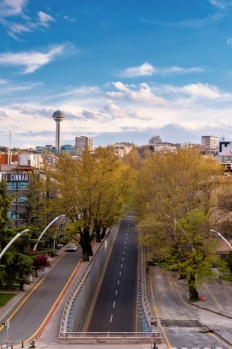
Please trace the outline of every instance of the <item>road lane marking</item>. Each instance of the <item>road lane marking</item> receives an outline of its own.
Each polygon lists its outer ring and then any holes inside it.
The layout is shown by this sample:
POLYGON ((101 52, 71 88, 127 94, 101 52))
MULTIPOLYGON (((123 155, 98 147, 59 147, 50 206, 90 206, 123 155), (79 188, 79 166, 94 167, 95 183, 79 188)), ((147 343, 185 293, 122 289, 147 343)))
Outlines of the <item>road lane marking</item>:
POLYGON ((111 315, 110 320, 111 323, 113 319, 113 315, 111 315))
POLYGON ((115 295, 119 294, 118 293, 118 290, 116 290, 115 295))
POLYGON ((120 280, 119 279, 117 284, 119 285, 120 284, 120 280))
POLYGON ((119 273, 119 276, 121 276, 121 270, 119 273))
POLYGON ((121 269, 123 266, 123 264, 121 264, 121 269))
POLYGON ((115 302, 114 300, 113 307, 114 309, 115 307, 115 302))

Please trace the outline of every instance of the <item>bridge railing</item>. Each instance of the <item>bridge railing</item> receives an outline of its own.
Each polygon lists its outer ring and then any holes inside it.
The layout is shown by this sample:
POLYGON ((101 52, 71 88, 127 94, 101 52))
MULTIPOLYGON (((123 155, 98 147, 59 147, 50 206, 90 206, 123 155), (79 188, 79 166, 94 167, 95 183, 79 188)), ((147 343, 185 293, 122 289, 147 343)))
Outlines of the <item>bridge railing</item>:
POLYGON ((162 342, 162 339, 159 331, 151 333, 150 331, 148 332, 68 332, 60 333, 59 342, 69 344, 80 344, 109 343, 116 344, 118 343, 123 344, 142 343, 146 344, 151 343, 156 343, 158 344, 162 342))

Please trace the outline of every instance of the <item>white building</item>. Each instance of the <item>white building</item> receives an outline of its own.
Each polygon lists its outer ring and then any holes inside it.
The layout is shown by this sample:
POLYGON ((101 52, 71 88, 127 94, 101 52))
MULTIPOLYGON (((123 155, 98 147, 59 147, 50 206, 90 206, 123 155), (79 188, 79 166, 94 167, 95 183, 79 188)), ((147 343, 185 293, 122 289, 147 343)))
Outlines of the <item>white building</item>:
POLYGON ((122 158, 130 152, 133 148, 133 144, 132 143, 124 142, 120 142, 122 143, 117 143, 113 145, 114 149, 115 149, 115 153, 121 158, 122 158))
POLYGON ((84 149, 86 149, 86 148, 91 151, 93 150, 93 142, 91 138, 89 137, 84 136, 80 136, 75 138, 75 144, 76 154, 80 156, 82 155, 84 149))
POLYGON ((202 136, 201 140, 201 144, 204 150, 214 150, 218 148, 218 137, 212 136, 202 136))

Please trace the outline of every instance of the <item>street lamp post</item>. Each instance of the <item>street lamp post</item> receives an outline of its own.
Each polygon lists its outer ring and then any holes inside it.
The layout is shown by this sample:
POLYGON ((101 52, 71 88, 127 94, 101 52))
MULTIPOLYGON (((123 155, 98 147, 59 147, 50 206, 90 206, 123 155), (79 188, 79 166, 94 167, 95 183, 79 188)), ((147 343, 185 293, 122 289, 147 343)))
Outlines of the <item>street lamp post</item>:
POLYGON ((10 246, 14 243, 13 242, 25 232, 29 231, 29 229, 27 229, 23 230, 23 231, 16 234, 14 238, 10 241, 2 251, 0 254, 0 259, 1 259, 10 246))
POLYGON ((34 247, 33 251, 36 251, 37 247, 38 244, 44 234, 51 225, 60 218, 62 218, 66 215, 64 214, 58 216, 51 222, 50 222, 40 235, 34 247))
POLYGON ((220 232, 216 231, 212 229, 210 229, 210 232, 216 233, 227 245, 230 249, 231 250, 232 250, 232 246, 231 245, 220 232))
MULTIPOLYGON (((1 252, 0 255, 0 259, 1 259, 10 246, 14 243, 14 241, 24 233, 29 231, 29 229, 26 229, 16 234, 15 236, 6 246, 1 252)), ((10 325, 9 319, 8 321, 7 319, 4 323, 4 327, 6 327, 6 349, 8 349, 8 344, 9 346, 8 339, 8 332, 10 325)))

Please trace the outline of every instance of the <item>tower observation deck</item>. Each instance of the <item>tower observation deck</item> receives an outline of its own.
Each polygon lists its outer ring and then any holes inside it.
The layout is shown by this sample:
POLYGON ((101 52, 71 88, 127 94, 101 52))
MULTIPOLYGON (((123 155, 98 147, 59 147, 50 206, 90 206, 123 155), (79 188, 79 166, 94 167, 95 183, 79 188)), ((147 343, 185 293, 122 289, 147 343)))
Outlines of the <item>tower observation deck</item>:
POLYGON ((60 150, 61 134, 60 126, 60 122, 62 122, 65 117, 65 115, 62 111, 58 110, 54 112, 52 116, 56 123, 56 149, 60 150))

